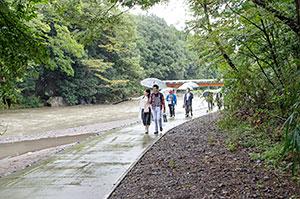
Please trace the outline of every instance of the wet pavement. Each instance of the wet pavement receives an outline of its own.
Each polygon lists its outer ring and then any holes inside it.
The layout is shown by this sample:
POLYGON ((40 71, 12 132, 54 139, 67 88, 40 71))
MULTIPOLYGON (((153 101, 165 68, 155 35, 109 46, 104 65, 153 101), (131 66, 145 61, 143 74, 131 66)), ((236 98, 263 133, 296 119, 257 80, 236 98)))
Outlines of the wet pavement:
MULTIPOLYGON (((121 176, 139 156, 143 150, 162 135, 155 136, 152 132, 148 135, 144 135, 144 129, 140 123, 123 128, 113 130, 102 133, 98 136, 91 137, 79 144, 53 156, 46 161, 17 173, 1 178, 0 179, 0 194, 1 198, 17 199, 22 198, 29 198, 34 199, 41 198, 45 199, 49 198, 64 199, 73 198, 71 199, 83 198, 94 199, 104 198, 110 192, 114 185, 121 176)), ((188 120, 184 116, 183 109, 181 108, 182 104, 178 105, 176 119, 169 119, 169 122, 164 123, 164 132, 188 120)), ((206 114, 206 104, 194 103, 194 118, 206 114)), ((150 129, 153 133, 153 124, 150 129)), ((196 102, 201 100, 193 100, 196 102)))

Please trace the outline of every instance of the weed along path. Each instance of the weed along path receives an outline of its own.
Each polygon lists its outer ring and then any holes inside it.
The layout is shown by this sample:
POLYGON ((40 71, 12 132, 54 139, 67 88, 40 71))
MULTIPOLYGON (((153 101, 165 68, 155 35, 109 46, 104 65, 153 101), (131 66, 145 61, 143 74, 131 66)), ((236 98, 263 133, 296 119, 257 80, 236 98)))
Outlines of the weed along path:
POLYGON ((249 198, 300 198, 300 186, 293 182, 291 176, 281 172, 268 169, 261 164, 250 159, 247 151, 243 150, 232 152, 225 145, 226 135, 218 130, 216 123, 219 117, 218 113, 214 113, 196 119, 183 124, 171 130, 152 146, 127 174, 108 199, 164 198, 162 199, 197 199, 208 198, 215 199, 228 198, 232 199, 249 198))
MULTIPOLYGON (((144 135, 144 128, 139 124, 135 124, 127 127, 111 130, 89 138, 83 142, 53 156, 45 161, 24 170, 8 176, 0 178, 0 192, 1 198, 18 199, 25 198, 38 199, 42 198, 71 199, 83 198, 94 199, 105 198, 112 189, 114 185, 121 176, 140 155, 144 149, 158 139, 161 135, 155 136, 153 133, 153 124, 150 135, 144 135)), ((189 120, 184 117, 183 109, 178 106, 177 114, 175 119, 169 119, 169 122, 164 123, 164 129, 163 133, 172 128, 189 120)), ((198 117, 207 113, 205 104, 200 105, 195 99, 194 112, 194 117, 198 117)))

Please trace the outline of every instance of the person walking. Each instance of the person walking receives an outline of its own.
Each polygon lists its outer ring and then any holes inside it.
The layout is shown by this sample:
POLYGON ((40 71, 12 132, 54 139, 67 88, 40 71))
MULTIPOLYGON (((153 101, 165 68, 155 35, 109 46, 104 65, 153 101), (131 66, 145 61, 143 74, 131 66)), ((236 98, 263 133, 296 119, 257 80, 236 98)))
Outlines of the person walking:
POLYGON ((173 91, 171 90, 167 96, 166 99, 167 102, 169 107, 170 117, 175 117, 175 105, 177 105, 177 98, 173 91))
POLYGON ((192 93, 190 88, 187 88, 187 91, 184 96, 184 106, 186 113, 186 117, 189 117, 189 112, 191 115, 192 116, 193 116, 192 109, 192 103, 193 97, 193 93, 192 93))
POLYGON ((213 93, 209 92, 207 98, 206 96, 206 100, 208 104, 208 112, 212 111, 213 109, 213 93))
POLYGON ((158 126, 160 127, 160 131, 163 131, 162 124, 162 112, 165 113, 165 102, 163 94, 159 92, 159 86, 157 85, 153 85, 153 91, 150 96, 150 102, 152 111, 152 115, 155 123, 155 130, 154 134, 158 134, 158 126))
POLYGON ((222 93, 220 92, 216 94, 216 101, 218 108, 219 111, 222 107, 222 93))
POLYGON ((150 89, 146 89, 144 92, 144 96, 142 98, 140 102, 141 110, 141 116, 143 124, 145 128, 145 134, 148 134, 149 132, 149 127, 151 123, 151 110, 150 97, 150 93, 151 93, 150 89))

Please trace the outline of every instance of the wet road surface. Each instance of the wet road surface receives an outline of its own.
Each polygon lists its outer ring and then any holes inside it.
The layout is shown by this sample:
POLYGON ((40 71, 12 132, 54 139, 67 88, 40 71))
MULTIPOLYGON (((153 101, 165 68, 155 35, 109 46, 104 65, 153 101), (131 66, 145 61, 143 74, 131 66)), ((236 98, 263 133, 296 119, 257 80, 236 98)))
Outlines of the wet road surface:
MULTIPOLYGON (((22 198, 41 199, 53 198, 60 199, 75 199, 83 198, 94 199, 104 198, 110 192, 114 185, 120 177, 140 155, 146 147, 155 141, 160 135, 156 136, 151 133, 148 135, 144 135, 144 128, 138 124, 119 129, 108 131, 97 136, 90 137, 85 141, 63 152, 57 154, 50 158, 46 161, 17 173, 1 178, 0 179, 0 194, 1 198, 17 199, 22 198)), ((169 119, 169 122, 164 123, 164 129, 163 133, 187 120, 184 116, 183 110, 179 104, 176 117, 175 119, 169 119)), ((206 105, 194 103, 194 117, 206 114, 206 105)), ((153 123, 149 131, 153 133, 153 123)))

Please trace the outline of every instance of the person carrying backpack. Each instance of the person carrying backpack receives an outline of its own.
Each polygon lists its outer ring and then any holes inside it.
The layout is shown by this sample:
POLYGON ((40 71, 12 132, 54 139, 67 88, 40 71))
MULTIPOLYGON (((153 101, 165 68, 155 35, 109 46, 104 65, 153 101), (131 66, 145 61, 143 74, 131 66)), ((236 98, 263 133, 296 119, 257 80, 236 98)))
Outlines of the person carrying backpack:
POLYGON ((157 85, 153 85, 153 91, 150 96, 150 102, 152 111, 152 115, 154 120, 155 126, 155 130, 154 134, 158 134, 158 126, 160 127, 160 131, 163 131, 162 124, 162 113, 165 113, 165 102, 163 94, 159 92, 159 86, 157 85))

